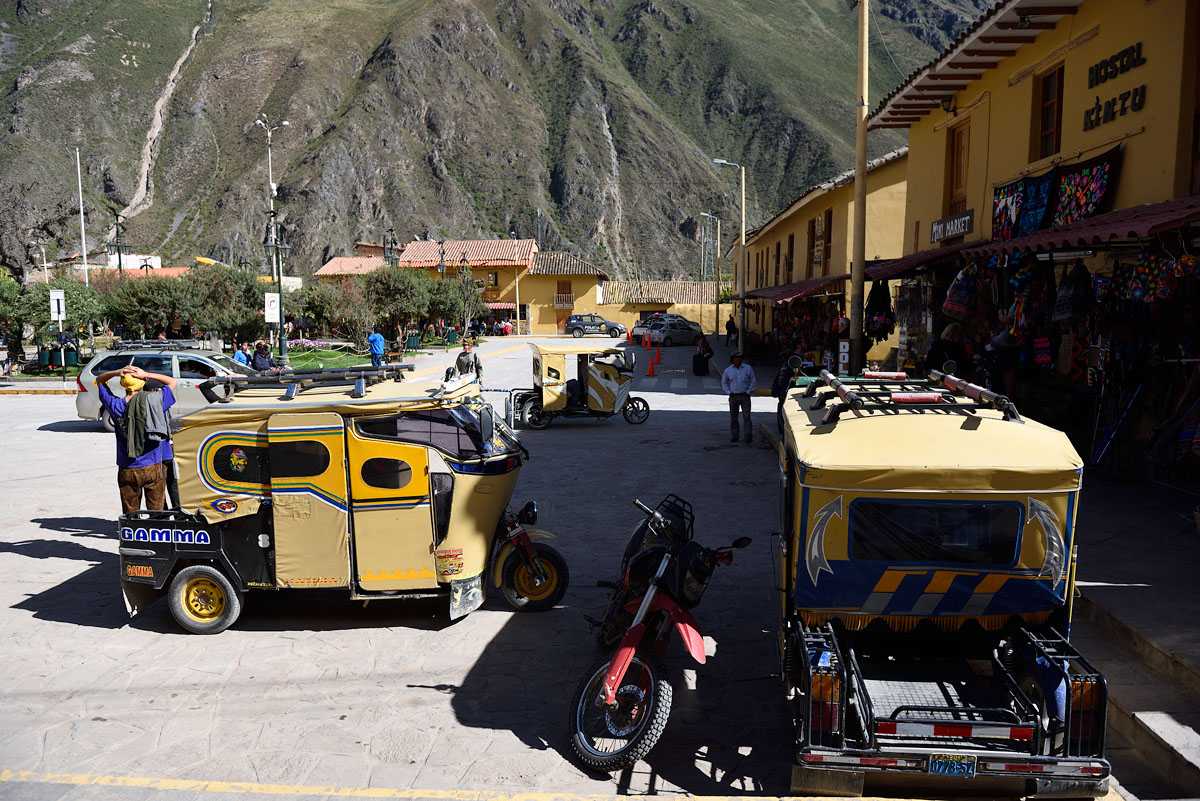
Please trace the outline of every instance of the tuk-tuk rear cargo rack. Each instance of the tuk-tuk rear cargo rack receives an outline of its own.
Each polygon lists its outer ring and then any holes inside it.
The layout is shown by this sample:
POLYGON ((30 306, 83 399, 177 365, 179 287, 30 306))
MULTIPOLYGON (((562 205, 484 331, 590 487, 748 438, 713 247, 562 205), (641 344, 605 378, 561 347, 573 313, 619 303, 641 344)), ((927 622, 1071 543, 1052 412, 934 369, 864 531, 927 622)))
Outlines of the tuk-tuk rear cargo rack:
POLYGON ((201 391, 210 390, 216 386, 226 386, 231 390, 227 396, 210 398, 210 402, 229 403, 238 391, 254 388, 287 387, 282 400, 292 400, 307 389, 352 384, 354 388, 349 395, 353 398, 365 397, 367 387, 387 381, 403 382, 403 372, 413 372, 414 367, 410 364, 384 366, 359 366, 295 370, 287 369, 279 372, 249 376, 241 375, 215 376, 198 385, 201 391))
MULTIPOLYGON (((935 370, 930 372, 930 379, 909 379, 905 373, 878 373, 866 372, 862 378, 841 380, 824 368, 820 374, 821 381, 835 392, 841 402, 825 405, 834 398, 832 392, 817 395, 812 408, 826 408, 822 424, 837 424, 843 411, 849 410, 859 417, 875 413, 896 414, 905 411, 915 412, 972 413, 978 410, 1000 410, 1005 420, 1024 423, 1010 398, 959 378, 935 370), (972 402, 962 402, 958 398, 964 396, 972 402)), ((804 398, 812 398, 820 384, 814 381, 809 383, 803 394, 804 398)))

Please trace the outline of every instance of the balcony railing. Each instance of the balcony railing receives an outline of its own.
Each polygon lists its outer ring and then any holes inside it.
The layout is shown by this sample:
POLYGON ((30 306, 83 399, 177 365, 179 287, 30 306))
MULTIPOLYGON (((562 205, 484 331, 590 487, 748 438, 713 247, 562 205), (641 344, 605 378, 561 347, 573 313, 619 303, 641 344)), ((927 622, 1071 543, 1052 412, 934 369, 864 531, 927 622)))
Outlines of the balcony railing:
POLYGON ((500 299, 500 290, 497 288, 485 288, 482 294, 483 300, 485 302, 498 302, 500 299))
POLYGON ((554 307, 562 309, 572 309, 574 305, 574 293, 556 293, 554 296, 554 307))

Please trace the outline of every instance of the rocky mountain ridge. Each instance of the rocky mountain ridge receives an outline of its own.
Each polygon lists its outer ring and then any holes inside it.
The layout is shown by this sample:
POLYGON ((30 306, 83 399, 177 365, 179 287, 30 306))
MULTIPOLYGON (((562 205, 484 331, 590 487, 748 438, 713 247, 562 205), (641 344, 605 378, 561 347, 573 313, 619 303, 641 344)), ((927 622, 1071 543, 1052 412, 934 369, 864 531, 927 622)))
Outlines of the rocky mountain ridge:
MULTIPOLYGON (((290 121, 273 136, 275 202, 293 253, 289 271, 305 276, 361 238, 379 242, 389 227, 400 237, 536 236, 547 249, 567 249, 619 276, 682 276, 695 272, 699 212, 737 217, 737 175, 710 162, 716 156, 747 165, 750 222, 763 221, 808 186, 851 164, 854 18, 842 0, 798 0, 782 10, 767 0, 729 4, 718 0, 164 0, 22 0, 0 14, 0 78, 8 88, 0 114, 0 264, 19 276, 40 256, 39 239, 52 260, 80 247, 74 150, 80 148, 89 250, 109 237, 114 214, 145 194, 125 233, 135 251, 160 253, 168 264, 205 254, 230 263, 259 260, 267 207, 266 142, 255 117, 290 121), (161 100, 161 132, 147 139, 161 100)), ((901 71, 917 68, 974 15, 986 0, 881 0, 874 19, 901 71)), ((872 94, 877 98, 901 77, 875 38, 872 94)), ((903 142, 892 131, 872 138, 872 152, 883 152, 903 142)))

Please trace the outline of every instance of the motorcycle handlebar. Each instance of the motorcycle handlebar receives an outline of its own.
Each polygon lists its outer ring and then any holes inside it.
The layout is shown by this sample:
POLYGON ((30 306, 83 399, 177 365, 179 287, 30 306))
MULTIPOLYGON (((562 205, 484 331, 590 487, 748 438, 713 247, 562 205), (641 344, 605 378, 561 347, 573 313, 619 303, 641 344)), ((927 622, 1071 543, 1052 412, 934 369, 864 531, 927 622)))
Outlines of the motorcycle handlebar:
POLYGON ((648 515, 653 515, 655 511, 643 503, 638 499, 635 498, 633 502, 635 506, 648 515))

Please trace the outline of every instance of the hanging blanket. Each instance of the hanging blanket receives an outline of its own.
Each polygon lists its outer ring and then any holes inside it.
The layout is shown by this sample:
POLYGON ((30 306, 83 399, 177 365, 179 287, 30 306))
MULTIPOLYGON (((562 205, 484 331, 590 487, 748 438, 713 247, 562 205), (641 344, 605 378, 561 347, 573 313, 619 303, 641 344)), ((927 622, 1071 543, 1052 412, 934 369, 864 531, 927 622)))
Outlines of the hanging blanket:
POLYGON ((1092 159, 1066 167, 1060 167, 1057 183, 1057 197, 1052 224, 1055 228, 1067 225, 1078 220, 1088 218, 1104 210, 1115 187, 1120 154, 1120 145, 1092 159))
POLYGON ((1056 185, 1058 173, 1055 168, 1040 176, 1022 178, 1023 200, 1014 236, 1023 236, 1045 228, 1053 196, 1053 191, 1056 185))
POLYGON ((1012 239, 1015 235, 1025 196, 1024 187, 1024 179, 1019 179, 994 189, 992 238, 996 241, 1006 241, 1012 239))

